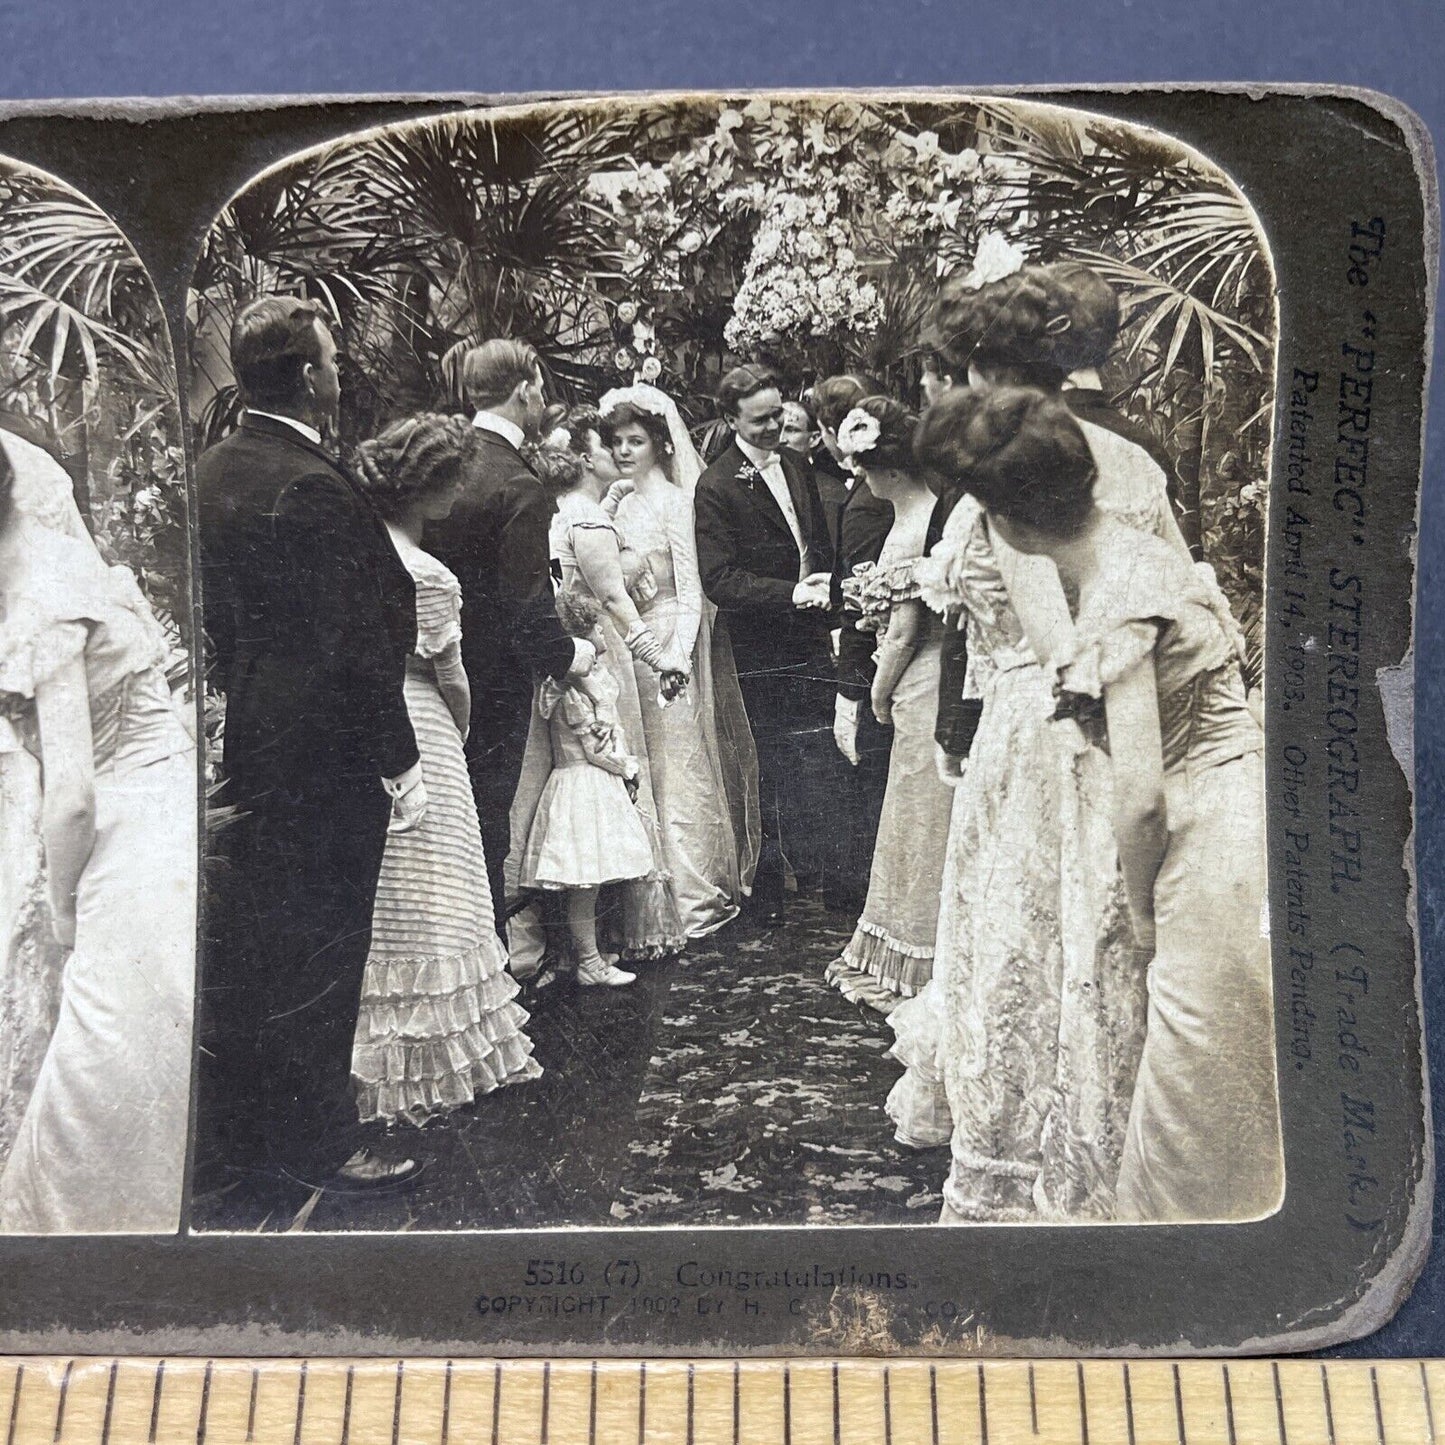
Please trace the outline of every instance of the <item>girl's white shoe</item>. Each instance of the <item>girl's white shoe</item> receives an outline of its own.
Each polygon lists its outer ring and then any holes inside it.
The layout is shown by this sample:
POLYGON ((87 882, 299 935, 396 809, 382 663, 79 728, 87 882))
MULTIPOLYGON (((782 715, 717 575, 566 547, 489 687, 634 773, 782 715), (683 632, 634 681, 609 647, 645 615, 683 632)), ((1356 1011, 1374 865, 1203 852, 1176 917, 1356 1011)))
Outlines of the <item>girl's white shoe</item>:
POLYGON ((632 983, 636 979, 636 974, 619 968, 606 959, 598 957, 580 963, 577 976, 580 986, 591 986, 621 987, 632 983))

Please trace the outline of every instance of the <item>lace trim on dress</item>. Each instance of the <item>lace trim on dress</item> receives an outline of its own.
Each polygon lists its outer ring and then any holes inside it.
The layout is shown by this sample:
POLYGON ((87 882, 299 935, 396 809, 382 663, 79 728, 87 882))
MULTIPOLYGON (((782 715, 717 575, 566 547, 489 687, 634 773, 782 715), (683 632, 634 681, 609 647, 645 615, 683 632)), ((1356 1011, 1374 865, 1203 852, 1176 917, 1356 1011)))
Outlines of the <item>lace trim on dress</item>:
POLYGON ((919 598, 921 594, 917 573, 923 558, 909 558, 890 564, 858 563, 852 576, 842 581, 841 588, 846 605, 862 614, 855 626, 861 631, 880 632, 886 629, 893 609, 900 604, 919 598))

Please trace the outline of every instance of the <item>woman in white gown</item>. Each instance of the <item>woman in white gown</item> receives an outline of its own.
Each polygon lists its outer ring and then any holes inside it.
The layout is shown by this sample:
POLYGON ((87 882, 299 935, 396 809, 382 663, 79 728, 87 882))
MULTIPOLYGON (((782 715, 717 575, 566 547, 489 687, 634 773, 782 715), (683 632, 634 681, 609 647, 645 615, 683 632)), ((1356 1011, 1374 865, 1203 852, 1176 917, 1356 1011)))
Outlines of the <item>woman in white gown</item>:
POLYGON ((653 387, 640 385, 604 394, 600 404, 602 439, 611 451, 622 481, 612 492, 619 531, 627 546, 649 564, 655 588, 637 607, 663 649, 666 666, 688 676, 690 684, 672 700, 664 697, 642 667, 636 671, 642 721, 665 853, 684 929, 690 938, 704 937, 736 917, 757 858, 756 764, 730 657, 713 653, 712 610, 702 592, 694 531, 692 492, 703 468, 672 401, 653 387))
MULTIPOLYGON (((926 600, 968 629, 970 671, 984 707, 950 825, 933 985, 889 1017, 898 1037, 893 1051, 909 1068, 889 1098, 889 1110, 905 1143, 951 1143, 954 1163, 945 1188, 945 1221, 1110 1217, 1144 1023, 1143 969, 1129 935, 1110 824, 1108 761, 1047 719, 1052 708, 1049 660, 1068 647, 1073 627, 1057 573, 1046 558, 1021 559, 992 535, 979 506, 965 497, 921 574, 926 600)), ((1078 354, 1076 283, 1051 268, 1028 268, 981 285, 946 288, 934 318, 948 357, 974 384, 946 392, 924 416, 919 454, 939 475, 960 481, 949 417, 970 390, 1013 380, 1056 393, 1078 354)), ((1155 537, 1189 563, 1160 470, 1140 447, 1099 426, 1080 424, 1096 471, 1096 505, 1155 537)))
POLYGON ((129 570, 106 566, 80 524, 66 473, 41 451, 16 448, 7 434, 0 477, 0 712, 42 769, 41 827, 51 925, 57 942, 71 950, 62 977, 58 1018, 0 1181, 0 1229, 18 1233, 173 1232, 179 1224, 188 1116, 195 958, 197 786, 194 744, 173 705, 164 670, 167 644, 129 570))
POLYGON ((1264 875, 1263 736, 1248 707, 1232 623, 1185 554, 1097 505, 1091 450, 1066 405, 1033 389, 999 387, 961 397, 945 428, 961 479, 986 510, 993 530, 1020 553, 1049 558, 1070 597, 1074 633, 1052 669, 1058 720, 1076 720, 1110 777, 1108 808, 1133 935, 1148 966, 1148 1018, 1118 1171, 1117 1216, 1129 1220, 1188 1222, 1256 1219, 1277 1207, 1283 1187, 1269 945, 1259 929, 1264 875))
POLYGON ((863 615, 858 627, 879 634, 870 702, 880 725, 893 727, 887 785, 872 858, 866 904, 842 957, 830 966, 825 978, 849 998, 885 1013, 924 988, 932 974, 941 885, 954 791, 936 774, 933 757, 943 631, 940 621, 919 598, 916 576, 935 501, 911 452, 917 418, 892 398, 876 396, 861 401, 839 424, 838 442, 871 492, 892 505, 893 521, 875 566, 843 582, 844 597, 856 597, 863 615))

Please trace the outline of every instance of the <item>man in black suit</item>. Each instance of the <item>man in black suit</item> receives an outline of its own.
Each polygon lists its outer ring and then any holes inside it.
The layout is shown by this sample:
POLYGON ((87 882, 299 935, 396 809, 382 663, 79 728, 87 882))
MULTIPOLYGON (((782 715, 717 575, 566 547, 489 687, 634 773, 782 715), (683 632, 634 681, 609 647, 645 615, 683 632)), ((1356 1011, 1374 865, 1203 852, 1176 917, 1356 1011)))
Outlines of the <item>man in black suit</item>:
POLYGON ((520 448, 534 437, 546 407, 544 383, 537 352, 527 342, 496 338, 469 349, 461 363, 462 386, 483 445, 450 517, 427 528, 424 545, 457 575, 462 592, 462 654, 472 694, 471 726, 466 750, 499 930, 504 932, 504 868, 510 844, 509 814, 520 774, 530 719, 534 675, 545 674, 562 680, 575 665, 594 656, 591 644, 567 635, 556 615, 549 571, 549 528, 556 506, 524 459, 520 448))
POLYGON ((804 881, 812 874, 830 891, 838 874, 838 838, 829 798, 835 796, 839 767, 831 735, 833 672, 829 642, 831 550, 823 511, 811 476, 799 457, 778 447, 784 406, 776 377, 760 366, 741 366, 725 375, 717 399, 734 432, 734 441, 700 477, 695 496, 696 536, 703 587, 728 631, 758 752, 763 838, 754 887, 755 905, 766 919, 782 916, 786 853, 795 873, 804 881))
POLYGON ((841 584, 862 564, 876 564, 894 520, 893 505, 844 472, 844 458, 837 442, 837 429, 849 412, 867 397, 884 393, 883 385, 862 373, 843 373, 823 379, 812 392, 824 455, 839 474, 833 590, 834 613, 839 622, 837 649, 837 691, 834 704, 833 734, 838 750, 850 765, 842 784, 840 816, 844 834, 844 886, 851 892, 856 912, 864 907, 887 783, 893 731, 873 717, 870 700, 877 636, 857 629, 860 613, 845 607, 841 584))
POLYGON ((350 1064, 375 891, 388 829, 416 826, 427 804, 417 746, 402 693, 406 660, 415 643, 415 589, 378 516, 322 443, 322 433, 334 426, 339 398, 335 343, 318 307, 293 297, 266 297, 241 311, 230 338, 233 368, 248 408, 237 431, 204 454, 197 468, 204 618, 213 656, 212 682, 226 697, 222 801, 240 813, 217 834, 203 976, 199 1134, 212 1162, 266 1172, 302 1184, 354 1188, 403 1180, 416 1171, 411 1160, 387 1163, 364 1146, 351 1089, 350 1064))

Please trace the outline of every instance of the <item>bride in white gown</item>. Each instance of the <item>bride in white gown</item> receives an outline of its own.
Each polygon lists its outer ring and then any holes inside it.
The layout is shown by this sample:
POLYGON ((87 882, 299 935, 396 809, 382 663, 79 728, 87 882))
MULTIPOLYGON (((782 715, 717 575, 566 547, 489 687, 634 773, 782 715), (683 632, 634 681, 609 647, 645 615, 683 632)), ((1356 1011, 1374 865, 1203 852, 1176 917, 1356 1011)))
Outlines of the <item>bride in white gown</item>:
POLYGON ((648 559, 656 586, 655 596, 639 603, 639 612, 663 648, 667 667, 688 674, 690 684, 670 703, 661 697, 653 673, 637 668, 643 724, 666 857, 685 931, 692 938, 704 937, 736 917, 756 863, 759 833, 756 763, 731 654, 713 652, 712 613, 701 588, 694 531, 692 494, 703 467, 672 400, 651 386, 639 385, 606 393, 600 401, 603 434, 622 479, 610 495, 619 531, 629 548, 648 559))

